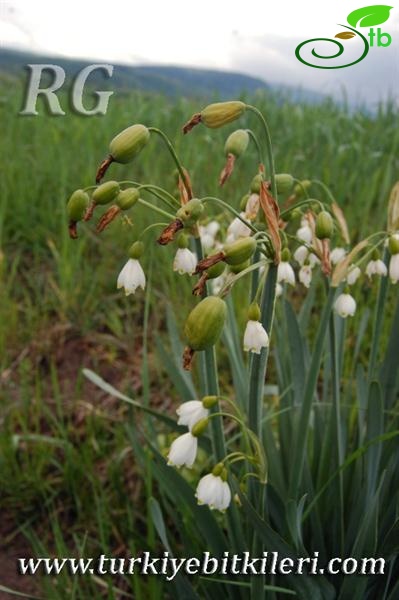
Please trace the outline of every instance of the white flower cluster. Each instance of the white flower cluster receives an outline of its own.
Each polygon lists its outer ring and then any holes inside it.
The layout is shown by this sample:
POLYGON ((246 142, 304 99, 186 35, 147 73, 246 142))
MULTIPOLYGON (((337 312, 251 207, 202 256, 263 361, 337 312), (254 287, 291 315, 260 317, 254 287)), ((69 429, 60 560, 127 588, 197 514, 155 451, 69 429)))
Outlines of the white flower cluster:
MULTIPOLYGON (((168 455, 168 464, 177 467, 185 466, 191 468, 195 461, 198 448, 198 436, 194 427, 209 416, 209 409, 205 406, 203 401, 195 400, 191 400, 180 405, 176 411, 179 418, 178 425, 183 425, 188 427, 189 431, 175 439, 171 445, 168 455)), ((199 504, 206 504, 212 509, 223 511, 227 509, 231 500, 231 493, 230 488, 226 480, 226 471, 223 465, 217 465, 212 472, 201 478, 197 486, 195 495, 199 504)))

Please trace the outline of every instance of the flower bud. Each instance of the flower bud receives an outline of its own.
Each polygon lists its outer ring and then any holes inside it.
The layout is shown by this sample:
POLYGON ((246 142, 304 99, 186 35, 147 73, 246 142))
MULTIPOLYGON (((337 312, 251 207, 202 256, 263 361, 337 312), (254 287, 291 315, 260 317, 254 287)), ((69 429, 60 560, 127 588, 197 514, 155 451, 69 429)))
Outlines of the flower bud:
POLYGON ((280 194, 284 195, 290 192, 293 186, 294 180, 292 175, 290 174, 282 173, 280 174, 276 174, 275 176, 275 180, 277 189, 277 193, 280 194))
POLYGON ((70 221, 76 222, 82 220, 83 218, 89 203, 89 197, 87 193, 80 189, 74 191, 70 197, 67 204, 67 214, 70 221))
POLYGON ((144 246, 142 242, 140 241, 135 241, 131 246, 128 252, 128 254, 129 258, 137 260, 138 259, 142 256, 144 250, 144 246))
POLYGON ((312 184, 310 180, 303 180, 301 181, 295 185, 294 189, 294 193, 297 198, 304 198, 306 195, 312 184))
POLYGON ((213 295, 202 300, 190 313, 186 321, 184 329, 188 344, 191 349, 201 351, 214 345, 220 336, 225 322, 227 310, 226 303, 220 298, 213 295))
POLYGON ((139 189, 132 187, 119 192, 116 198, 115 202, 120 209, 124 211, 128 210, 136 204, 139 198, 139 189))
POLYGON ((326 211, 322 211, 317 215, 315 229, 316 237, 321 240, 326 239, 331 239, 333 232, 334 227, 333 220, 329 212, 326 211))
POLYGON ((112 139, 109 146, 109 151, 113 160, 119 163, 125 164, 130 162, 142 149, 149 142, 150 134, 148 128, 141 124, 135 124, 125 129, 112 139))
POLYGON ((243 114, 246 109, 245 103, 238 101, 229 101, 225 102, 214 103, 209 105, 200 112, 200 120, 206 127, 213 128, 218 128, 239 118, 243 114))
POLYGON ((250 185, 250 189, 251 193, 255 193, 259 194, 260 190, 260 187, 263 180, 263 175, 259 172, 252 180, 252 181, 250 185))
POLYGON ((389 238, 389 243, 388 243, 390 254, 393 255, 399 254, 399 235, 394 235, 389 238))
POLYGON ((257 321, 259 321, 261 316, 260 308, 257 302, 253 302, 249 307, 248 312, 248 320, 257 321))
POLYGON ((233 154, 237 158, 241 156, 246 150, 248 146, 249 142, 249 135, 247 131, 242 129, 238 129, 229 135, 226 141, 224 149, 226 155, 233 154))
POLYGON ((207 272, 207 279, 214 279, 220 276, 224 271, 226 267, 224 262, 218 262, 207 269, 206 274, 207 272))
POLYGON ((204 396, 202 399, 202 404, 204 408, 209 409, 216 405, 218 401, 218 396, 214 395, 210 395, 208 396, 204 396))
POLYGON ((238 265, 246 261, 251 258, 254 253, 256 249, 256 240, 250 236, 246 238, 242 238, 238 240, 224 246, 223 250, 225 257, 224 259, 227 264, 232 265, 238 265))
POLYGON ((239 265, 230 265, 229 268, 230 272, 234 274, 237 274, 241 272, 245 269, 251 265, 250 260, 247 260, 243 262, 238 264, 239 265))
POLYGON ((209 418, 206 417, 200 420, 192 427, 191 432, 194 437, 198 437, 204 433, 209 423, 209 418))
POLYGON ((176 212, 176 216, 184 225, 189 227, 195 223, 201 215, 203 211, 203 205, 200 199, 194 198, 188 202, 184 205, 176 212))
POLYGON ((94 191, 92 195, 92 202, 96 205, 105 205, 109 203, 115 199, 120 192, 120 188, 118 182, 114 181, 107 181, 97 187, 94 191))

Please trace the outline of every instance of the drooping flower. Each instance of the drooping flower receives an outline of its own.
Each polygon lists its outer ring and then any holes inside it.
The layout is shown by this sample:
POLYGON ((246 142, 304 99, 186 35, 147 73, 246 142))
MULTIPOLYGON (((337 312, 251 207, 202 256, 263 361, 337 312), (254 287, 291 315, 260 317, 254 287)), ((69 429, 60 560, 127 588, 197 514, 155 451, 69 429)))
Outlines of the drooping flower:
POLYGON ((174 271, 176 271, 181 274, 187 274, 192 275, 196 269, 197 261, 196 255, 192 251, 187 248, 178 248, 174 259, 173 266, 174 271))
POLYGON ((285 261, 279 262, 278 268, 277 279, 278 283, 285 283, 289 284, 293 286, 295 285, 295 274, 293 269, 289 262, 285 261))
POLYGON ((198 400, 193 400, 182 403, 176 411, 179 418, 178 421, 178 425, 184 425, 188 427, 190 431, 195 424, 202 419, 207 417, 209 413, 208 409, 204 407, 203 403, 198 400))
POLYGON ((339 295, 334 304, 334 309, 337 314, 343 318, 354 315, 356 310, 356 302, 354 298, 350 294, 346 293, 343 293, 339 295))
POLYGON ((225 511, 228 507, 231 501, 231 490, 226 480, 227 478, 227 472, 222 463, 215 466, 212 472, 202 477, 197 486, 195 495, 198 501, 198 504, 205 504, 209 506, 211 510, 216 509, 216 510, 225 511))
POLYGON ((357 280, 361 274, 361 269, 357 266, 353 266, 349 268, 346 278, 348 285, 353 285, 357 280))
POLYGON ((313 234, 312 235, 312 230, 308 224, 305 224, 298 229, 296 233, 296 237, 300 240, 304 242, 309 244, 312 242, 313 234))
POLYGON ((311 287, 310 286, 311 281, 312 277, 312 268, 310 264, 304 264, 299 271, 298 278, 299 276, 299 281, 307 288, 311 287))
POLYGON ((262 348, 268 347, 269 343, 269 339, 268 335, 266 331, 262 325, 258 320, 248 320, 245 331, 244 336, 244 350, 258 354, 260 353, 262 348))
POLYGON ((392 283, 395 284, 399 281, 399 253, 397 254, 393 254, 390 259, 389 266, 389 276, 391 280, 392 283))
POLYGON ((205 250, 208 250, 214 247, 215 243, 215 239, 216 235, 219 230, 220 226, 217 221, 213 220, 206 225, 199 227, 200 236, 202 245, 205 250))
POLYGON ((295 260, 302 266, 305 262, 309 255, 309 250, 304 245, 300 245, 295 251, 293 256, 295 260))
POLYGON ((123 287, 126 295, 134 294, 137 288, 140 287, 144 290, 145 288, 146 280, 144 272, 140 264, 139 260, 130 258, 126 263, 119 274, 117 281, 117 288, 119 289, 123 287))
POLYGON ((168 465, 174 465, 172 466, 180 467, 184 465, 191 469, 196 457, 198 445, 197 437, 190 432, 188 432, 175 439, 171 445, 168 455, 168 465))
MULTIPOLYGON (((237 217, 230 223, 230 224, 227 230, 227 237, 231 236, 235 239, 242 237, 248 237, 251 233, 251 229, 237 217)), ((240 215, 243 219, 246 219, 246 215, 245 212, 241 212, 240 215)))
POLYGON ((277 282, 276 285, 276 298, 281 297, 281 296, 283 293, 283 288, 281 284, 277 282))
POLYGON ((331 251, 330 256, 331 263, 335 265, 339 263, 346 255, 347 253, 345 249, 341 247, 336 247, 331 251))
POLYGON ((385 264, 380 258, 374 260, 370 260, 366 267, 366 275, 371 279, 374 275, 381 276, 386 276, 388 272, 387 268, 385 264))

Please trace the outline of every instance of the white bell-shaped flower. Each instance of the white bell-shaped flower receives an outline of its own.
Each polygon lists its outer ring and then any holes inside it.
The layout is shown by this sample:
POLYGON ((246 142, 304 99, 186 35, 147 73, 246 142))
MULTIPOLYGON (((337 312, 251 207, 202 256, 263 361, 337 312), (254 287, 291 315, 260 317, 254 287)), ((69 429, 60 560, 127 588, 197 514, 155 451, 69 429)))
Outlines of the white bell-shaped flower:
POLYGON ((192 251, 187 248, 178 248, 174 259, 173 266, 174 271, 176 271, 181 274, 187 274, 192 275, 196 268, 197 264, 197 260, 196 256, 192 251))
MULTIPOLYGON (((230 224, 227 230, 227 237, 232 236, 233 240, 243 237, 248 237, 251 233, 251 229, 237 217, 230 223, 230 224)), ((245 212, 241 212, 240 215, 243 219, 246 219, 246 215, 245 212)))
POLYGON ((248 320, 245 331, 244 335, 244 339, 243 343, 245 351, 249 351, 258 354, 260 353, 262 348, 268 347, 269 343, 269 338, 267 332, 259 321, 252 320, 248 320))
POLYGON ((341 247, 336 247, 331 251, 330 256, 331 263, 334 265, 338 264, 345 257, 347 253, 345 249, 341 247))
POLYGON ((304 242, 309 244, 312 242, 313 234, 312 235, 312 230, 308 224, 305 224, 298 229, 296 233, 296 237, 300 240, 304 242))
POLYGON ((374 275, 381 276, 386 276, 388 272, 387 268, 384 262, 380 259, 375 259, 377 260, 370 260, 366 267, 366 275, 371 279, 374 275))
POLYGON ((348 272, 346 278, 348 285, 353 285, 357 280, 361 274, 361 269, 357 266, 351 266, 353 267, 349 267, 348 272))
POLYGON ((206 504, 212 509, 223 511, 227 509, 231 501, 231 491, 227 482, 223 480, 221 476, 220 476, 211 473, 201 478, 198 484, 195 495, 198 501, 198 504, 206 504))
POLYGON ((354 315, 356 310, 356 302, 354 298, 350 294, 346 293, 343 293, 339 295, 334 304, 334 309, 337 314, 343 318, 354 315))
POLYGON ((136 289, 140 287, 144 290, 145 288, 146 280, 144 272, 138 260, 130 258, 126 263, 119 274, 117 281, 117 288, 119 289, 123 287, 126 295, 135 293, 136 289))
POLYGON ((289 284, 293 286, 295 285, 295 274, 293 269, 289 262, 283 261, 278 264, 277 279, 278 283, 285 283, 289 284))
POLYGON ((307 289, 308 287, 309 289, 312 278, 312 267, 308 264, 304 264, 299 271, 298 278, 299 276, 299 280, 307 289))
POLYGON ((176 411, 179 418, 178 421, 178 425, 183 425, 188 427, 190 431, 195 424, 202 419, 207 417, 210 411, 204 407, 202 402, 198 400, 192 400, 182 403, 176 411))
POLYGON ((175 439, 171 445, 168 455, 168 465, 172 465, 178 467, 185 465, 189 468, 191 468, 196 458, 198 443, 197 437, 188 432, 175 439))
POLYGON ((390 259, 389 266, 389 276, 391 280, 392 283, 395 284, 399 281, 399 253, 395 254, 393 254, 390 259))
POLYGON ((309 255, 310 254, 308 249, 304 245, 300 245, 295 251, 293 256, 295 260, 302 266, 305 262, 309 255))

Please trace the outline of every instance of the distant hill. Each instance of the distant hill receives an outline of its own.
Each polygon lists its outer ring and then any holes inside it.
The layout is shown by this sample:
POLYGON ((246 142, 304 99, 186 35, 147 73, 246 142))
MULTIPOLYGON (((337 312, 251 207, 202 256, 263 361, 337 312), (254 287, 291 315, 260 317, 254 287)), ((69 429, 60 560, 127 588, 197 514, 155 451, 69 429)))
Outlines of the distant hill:
MULTIPOLYGON (((230 98, 245 93, 251 94, 261 90, 271 90, 280 91, 292 99, 300 101, 319 102, 325 99, 323 95, 307 90, 303 90, 270 84, 261 79, 239 73, 196 68, 169 66, 133 66, 111 63, 115 66, 112 79, 106 79, 100 71, 92 72, 89 80, 93 85, 102 84, 103 88, 107 82, 112 82, 112 88, 131 89, 161 93, 168 95, 199 96, 217 96, 223 99, 230 98)), ((64 57, 48 56, 2 48, 0 52, 0 72, 16 75, 24 74, 26 65, 32 63, 43 63, 60 65, 65 71, 68 78, 72 78, 84 67, 95 62, 81 59, 72 59, 64 57)))

